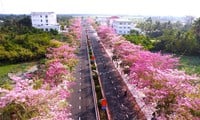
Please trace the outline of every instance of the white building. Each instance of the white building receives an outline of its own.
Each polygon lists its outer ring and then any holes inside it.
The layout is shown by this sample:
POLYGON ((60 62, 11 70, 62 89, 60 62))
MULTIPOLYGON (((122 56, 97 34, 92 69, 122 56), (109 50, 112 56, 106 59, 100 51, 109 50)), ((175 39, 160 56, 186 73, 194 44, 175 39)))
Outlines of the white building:
POLYGON ((113 21, 115 21, 115 20, 120 18, 117 16, 112 16, 108 18, 108 26, 113 27, 113 21))
POLYGON ((57 18, 55 13, 53 12, 32 12, 31 15, 32 26, 39 29, 43 29, 45 31, 50 31, 51 29, 55 30, 60 31, 60 26, 57 22, 57 18))
POLYGON ((99 17, 95 17, 97 18, 95 19, 98 24, 101 25, 107 25, 108 23, 108 19, 107 21, 108 18, 104 16, 97 16, 99 17))
POLYGON ((123 19, 115 19, 112 24, 113 29, 114 29, 117 34, 122 34, 120 35, 125 34, 129 34, 130 32, 135 26, 131 20, 123 19))

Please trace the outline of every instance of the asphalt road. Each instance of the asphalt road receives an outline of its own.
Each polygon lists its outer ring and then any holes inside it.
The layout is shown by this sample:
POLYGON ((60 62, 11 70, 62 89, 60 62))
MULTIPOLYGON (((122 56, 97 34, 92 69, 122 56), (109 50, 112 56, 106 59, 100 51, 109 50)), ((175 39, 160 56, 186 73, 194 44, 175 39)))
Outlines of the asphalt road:
POLYGON ((75 83, 76 83, 73 87, 73 93, 71 94, 70 103, 72 106, 71 113, 72 111, 72 118, 75 120, 96 120, 94 103, 92 91, 90 75, 90 71, 88 61, 87 47, 86 42, 86 37, 85 30, 83 27, 82 33, 81 46, 78 54, 79 60, 80 61, 76 68, 76 70, 74 73, 75 79, 76 77, 75 83))
POLYGON ((94 33, 90 31, 91 27, 86 26, 82 31, 81 47, 78 56, 80 61, 76 68, 74 75, 76 78, 76 85, 73 86, 73 92, 70 99, 70 103, 72 106, 72 118, 75 120, 96 120, 94 102, 92 94, 92 89, 91 85, 90 72, 88 60, 87 48, 86 43, 86 34, 85 30, 87 29, 88 31, 87 33, 92 44, 93 50, 99 73, 101 82, 102 84, 104 93, 107 100, 108 106, 112 120, 137 120, 137 114, 134 110, 134 99, 121 77, 119 73, 115 68, 112 62, 112 61, 106 53, 101 44, 97 41, 97 37, 94 33), (127 94, 125 96, 125 90, 127 90, 127 94))
POLYGON ((112 62, 112 61, 106 53, 101 44, 97 41, 97 37, 95 36, 93 32, 88 32, 89 38, 91 40, 94 54, 95 56, 98 69, 100 75, 101 81, 103 88, 104 93, 108 103, 108 107, 110 111, 112 119, 115 120, 137 120, 137 114, 134 110, 134 105, 133 103, 134 99, 131 94, 130 91, 127 91, 127 95, 125 97, 124 95, 126 90, 128 89, 117 70, 115 68, 112 62))

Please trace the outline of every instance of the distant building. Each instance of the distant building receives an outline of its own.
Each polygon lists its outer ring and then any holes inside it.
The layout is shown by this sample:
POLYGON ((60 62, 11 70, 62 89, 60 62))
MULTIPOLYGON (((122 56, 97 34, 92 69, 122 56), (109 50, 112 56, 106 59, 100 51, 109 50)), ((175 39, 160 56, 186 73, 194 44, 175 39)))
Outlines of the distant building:
POLYGON ((114 29, 117 34, 122 34, 120 35, 125 34, 130 34, 130 31, 135 27, 132 21, 131 20, 123 19, 115 19, 112 24, 113 29, 114 29))
POLYGON ((117 16, 112 16, 108 18, 108 26, 114 27, 113 26, 113 21, 117 20, 115 19, 121 19, 117 16))
POLYGON ((98 24, 101 25, 108 25, 108 22, 107 17, 103 16, 97 16, 99 17, 95 17, 97 18, 95 19, 98 24))
POLYGON ((45 31, 50 31, 51 29, 55 30, 60 31, 60 26, 57 22, 57 18, 55 13, 53 12, 32 12, 31 15, 32 26, 39 29, 43 29, 45 31))

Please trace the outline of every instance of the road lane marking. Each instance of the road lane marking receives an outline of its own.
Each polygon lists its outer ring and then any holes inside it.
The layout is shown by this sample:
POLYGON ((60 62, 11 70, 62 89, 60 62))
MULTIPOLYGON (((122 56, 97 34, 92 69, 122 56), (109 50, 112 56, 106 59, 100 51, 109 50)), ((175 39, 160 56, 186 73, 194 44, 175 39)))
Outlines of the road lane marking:
POLYGON ((129 118, 127 113, 126 116, 128 118, 129 118))
POLYGON ((121 96, 117 95, 118 98, 121 96))
POLYGON ((81 106, 79 106, 79 109, 81 109, 81 106))
POLYGON ((81 117, 79 117, 79 120, 81 120, 81 117))
POLYGON ((81 89, 79 89, 79 92, 81 92, 81 89))
POLYGON ((116 86, 114 89, 116 90, 116 86))
POLYGON ((81 86, 81 83, 80 84, 81 86))
POLYGON ((81 97, 79 97, 79 100, 81 100, 81 97))
POLYGON ((110 82, 113 84, 113 81, 110 82))
POLYGON ((81 80, 81 77, 80 78, 81 80))

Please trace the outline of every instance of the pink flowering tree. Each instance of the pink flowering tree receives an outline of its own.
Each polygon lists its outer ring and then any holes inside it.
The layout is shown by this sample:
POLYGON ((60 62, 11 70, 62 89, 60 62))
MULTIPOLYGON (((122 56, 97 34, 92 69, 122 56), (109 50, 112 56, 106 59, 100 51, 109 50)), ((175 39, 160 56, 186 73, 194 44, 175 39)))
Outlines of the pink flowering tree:
POLYGON ((52 59, 50 60, 54 59, 58 60, 63 63, 67 63, 69 60, 70 59, 76 59, 75 53, 74 55, 76 49, 75 47, 71 47, 67 44, 62 46, 61 46, 57 48, 49 48, 48 51, 47 55, 46 55, 48 59, 52 59))
POLYGON ((70 89, 72 84, 75 84, 71 81, 74 79, 71 74, 74 68, 77 63, 77 59, 75 53, 75 51, 79 44, 73 44, 73 43, 77 43, 78 39, 80 39, 80 21, 81 20, 77 19, 72 22, 70 29, 70 35, 74 37, 72 37, 72 44, 66 44, 61 44, 56 48, 49 48, 47 55, 46 53, 47 58, 47 62, 36 72, 38 74, 27 74, 20 77, 15 76, 11 77, 12 82, 13 80, 12 88, 8 89, 0 88, 0 117, 6 120, 13 119, 21 119, 42 120, 48 120, 46 119, 55 120, 70 120, 71 118, 70 108, 67 100, 70 96, 70 89), (46 75, 39 75, 44 74, 46 75))
POLYGON ((47 64, 47 67, 45 81, 46 82, 51 84, 51 86, 56 85, 57 85, 65 79, 65 77, 64 77, 67 73, 72 72, 73 69, 77 63, 78 62, 76 57, 75 54, 75 47, 70 47, 70 46, 66 44, 66 45, 61 46, 57 48, 49 48, 48 50, 48 54, 46 55, 49 61, 47 64))
POLYGON ((67 45, 56 48, 51 48, 47 54, 48 62, 46 68, 46 73, 45 78, 39 78, 35 79, 31 76, 32 77, 26 77, 28 76, 22 78, 18 77, 14 77, 10 78, 14 81, 13 88, 14 89, 8 90, 0 88, 0 93, 1 96, 0 101, 0 106, 1 118, 10 119, 31 119, 35 120, 46 119, 54 119, 63 120, 70 119, 70 113, 68 104, 66 100, 70 95, 70 90, 69 88, 73 82, 71 82, 72 78, 70 72, 68 68, 70 63, 72 59, 76 59, 74 52, 74 48, 72 48, 67 45))
POLYGON ((113 33, 115 33, 113 29, 109 27, 105 26, 99 26, 97 32, 102 41, 107 38, 107 35, 113 33))
POLYGON ((81 19, 79 18, 75 19, 72 19, 71 24, 69 28, 69 33, 75 37, 75 38, 73 39, 78 40, 81 38, 81 19))
POLYGON ((89 17, 86 19, 89 24, 93 26, 93 28, 97 29, 96 28, 98 27, 94 19, 90 17, 89 17))
POLYGON ((79 18, 75 19, 71 19, 70 23, 71 23, 69 27, 68 32, 64 34, 67 39, 67 41, 66 42, 70 44, 68 45, 75 47, 75 46, 79 46, 80 45, 81 33, 81 19, 79 18))
POLYGON ((36 120, 43 119, 62 119, 60 118, 70 119, 70 114, 69 107, 67 104, 66 98, 68 98, 70 94, 69 90, 68 89, 70 85, 69 83, 65 82, 61 83, 58 87, 54 87, 51 89, 49 89, 47 84, 43 84, 40 88, 36 89, 34 88, 35 82, 32 80, 27 79, 23 79, 19 77, 14 76, 11 78, 15 83, 12 90, 8 90, 0 88, 0 96, 1 94, 0 101, 0 110, 1 114, 0 117, 4 119, 32 119, 36 120))
POLYGON ((142 46, 135 45, 127 41, 123 38, 116 35, 112 29, 106 26, 100 26, 98 29, 98 33, 100 37, 102 42, 108 50, 110 45, 112 46, 113 52, 113 56, 121 60, 123 70, 128 70, 129 79, 129 83, 133 85, 145 94, 144 102, 148 105, 150 105, 156 109, 155 113, 156 111, 155 117, 160 120, 175 119, 173 120, 180 119, 187 119, 198 120, 200 117, 200 96, 198 95, 200 91, 198 84, 194 84, 195 81, 199 81, 200 78, 194 75, 187 75, 184 71, 180 71, 176 69, 179 64, 179 59, 175 58, 171 55, 164 55, 160 53, 153 53, 149 51, 143 50, 142 46))
POLYGON ((60 84, 63 80, 64 78, 63 76, 67 74, 68 72, 62 63, 61 63, 57 61, 55 61, 51 62, 48 66, 48 67, 46 71, 46 75, 45 82, 49 83, 51 87, 52 86, 56 86, 60 84))
POLYGON ((14 81, 13 89, 9 90, 4 89, 0 89, 0 96, 1 94, 0 102, 0 106, 1 118, 10 119, 32 119, 36 120, 43 119, 57 119, 62 120, 70 119, 70 113, 68 104, 66 100, 70 95, 70 90, 69 88, 72 84, 71 80, 70 73, 64 63, 68 63, 70 59, 76 59, 72 49, 65 49, 70 46, 62 46, 59 48, 52 48, 52 53, 47 55, 50 61, 47 63, 46 76, 45 78, 35 79, 30 79, 33 77, 28 77, 22 78, 18 77, 14 77, 10 78, 14 81))

